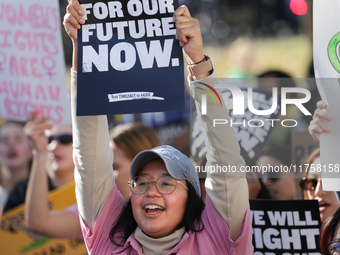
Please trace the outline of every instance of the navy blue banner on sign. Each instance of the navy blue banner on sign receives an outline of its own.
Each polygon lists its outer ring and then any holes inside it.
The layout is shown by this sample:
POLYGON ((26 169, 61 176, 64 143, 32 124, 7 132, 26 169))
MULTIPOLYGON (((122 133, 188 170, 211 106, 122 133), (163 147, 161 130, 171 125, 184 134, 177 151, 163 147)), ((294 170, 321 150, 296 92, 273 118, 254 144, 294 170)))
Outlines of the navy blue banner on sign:
POLYGON ((319 237, 320 233, 320 216, 318 200, 273 200, 249 199, 253 232, 253 237, 254 255, 322 255, 320 251, 319 237))
POLYGON ((175 37, 176 31, 172 16, 178 5, 178 0, 156 0, 98 1, 80 0, 81 4, 85 11, 84 17, 86 22, 78 32, 78 57, 77 116, 111 114, 120 114, 150 112, 184 110, 184 74, 182 49, 175 37))

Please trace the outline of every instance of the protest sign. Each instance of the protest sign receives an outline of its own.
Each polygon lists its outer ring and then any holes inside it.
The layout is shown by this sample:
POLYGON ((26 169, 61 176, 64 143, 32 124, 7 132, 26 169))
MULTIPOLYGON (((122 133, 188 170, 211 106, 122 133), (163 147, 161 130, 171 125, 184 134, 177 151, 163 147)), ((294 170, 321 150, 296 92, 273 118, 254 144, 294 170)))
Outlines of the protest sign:
POLYGON ((20 121, 26 121, 29 114, 36 110, 56 124, 71 124, 70 104, 68 97, 64 59, 60 28, 58 0, 28 0, 24 1, 18 0, 2 0, 0 4, 0 114, 2 118, 10 119, 20 121))
POLYGON ((339 170, 339 164, 338 145, 340 141, 340 120, 339 116, 340 102, 340 88, 339 84, 340 72, 339 47, 340 37, 340 5, 338 0, 331 0, 327 1, 317 0, 313 2, 313 44, 315 76, 319 92, 322 99, 328 104, 327 111, 332 117, 331 121, 324 120, 330 128, 331 132, 322 134, 320 137, 321 161, 320 165, 323 187, 324 190, 340 190, 340 181, 334 178, 339 177, 339 171, 335 173, 327 170, 335 164, 339 170))
MULTIPOLYGON (((240 115, 234 113, 233 95, 230 90, 225 89, 224 85, 222 82, 215 87, 221 88, 223 99, 225 106, 228 110, 230 118, 230 123, 226 123, 221 120, 221 123, 215 122, 216 125, 230 125, 233 127, 241 149, 241 154, 247 165, 251 165, 256 156, 258 156, 270 133, 280 112, 280 97, 278 97, 277 106, 274 106, 275 110, 270 114, 262 116, 252 113, 248 107, 245 107, 244 114, 240 115)), ((193 158, 197 163, 205 161, 203 159, 206 154, 206 150, 199 121, 195 118, 193 122, 191 140, 191 150, 193 158)), ((266 110, 271 108, 273 104, 273 95, 266 91, 258 89, 252 89, 252 102, 254 107, 258 110, 266 110)), ((244 101, 246 105, 248 98, 248 90, 245 88, 240 88, 244 96, 244 101)))
POLYGON ((173 20, 173 14, 178 5, 178 1, 166 0, 145 1, 140 0, 118 1, 93 1, 81 0, 81 4, 85 11, 84 17, 86 24, 82 26, 78 33, 78 68, 77 115, 119 114, 179 110, 184 109, 184 75, 182 50, 175 38, 176 30, 173 20))
POLYGON ((253 235, 254 255, 321 255, 319 244, 320 224, 320 218, 317 200, 263 200, 258 199, 254 200, 250 200, 251 218, 253 230, 253 235))
MULTIPOLYGON (((263 116, 256 115, 250 111, 249 107, 246 108, 244 115, 237 115, 233 114, 233 99, 232 94, 229 90, 222 93, 223 98, 230 115, 231 122, 236 124, 233 127, 240 145, 241 150, 241 154, 247 165, 251 165, 254 159, 261 150, 269 134, 274 126, 275 122, 277 119, 280 112, 280 98, 279 96, 275 111, 273 113, 263 116)), ((263 90, 256 89, 252 89, 253 93, 253 97, 252 100, 254 108, 259 110, 270 109, 273 104, 273 97, 271 93, 263 90)), ((242 89, 246 103, 248 99, 247 88, 242 89)))
MULTIPOLYGON (((25 225, 24 213, 25 207, 21 205, 3 214, 0 221, 0 254, 23 255, 82 255, 87 254, 85 245, 83 240, 59 239, 39 235, 27 229, 25 225)), ((52 206, 52 210, 62 209, 75 203, 76 202, 75 195, 75 185, 74 183, 67 185, 50 192, 49 201, 52 206)))

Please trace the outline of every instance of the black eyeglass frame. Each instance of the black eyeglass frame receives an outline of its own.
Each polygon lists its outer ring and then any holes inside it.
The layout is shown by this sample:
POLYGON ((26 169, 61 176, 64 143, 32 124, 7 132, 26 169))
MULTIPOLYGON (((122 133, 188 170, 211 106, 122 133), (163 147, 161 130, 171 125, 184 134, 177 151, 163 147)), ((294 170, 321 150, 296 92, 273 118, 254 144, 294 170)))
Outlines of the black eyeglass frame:
POLYGON ((73 138, 72 134, 60 134, 62 135, 55 136, 51 136, 47 137, 48 139, 48 144, 49 144, 54 140, 60 143, 61 144, 65 145, 69 144, 73 142, 73 138))
POLYGON ((169 195, 173 193, 176 189, 177 187, 177 183, 180 183, 185 188, 188 190, 189 190, 183 183, 174 178, 170 176, 160 176, 159 178, 155 179, 149 179, 148 177, 144 176, 135 176, 134 178, 129 181, 128 180, 128 184, 132 193, 134 193, 136 195, 143 195, 150 187, 153 181, 157 182, 156 183, 156 188, 158 191, 159 192, 164 195, 169 195), (160 178, 164 178, 165 177, 170 177, 174 179, 175 181, 175 186, 173 190, 169 193, 164 193, 159 190, 158 185, 158 181, 160 178), (146 178, 148 181, 148 186, 146 190, 142 193, 136 193, 133 191, 132 184, 132 180, 136 178, 142 178, 140 177, 146 178))

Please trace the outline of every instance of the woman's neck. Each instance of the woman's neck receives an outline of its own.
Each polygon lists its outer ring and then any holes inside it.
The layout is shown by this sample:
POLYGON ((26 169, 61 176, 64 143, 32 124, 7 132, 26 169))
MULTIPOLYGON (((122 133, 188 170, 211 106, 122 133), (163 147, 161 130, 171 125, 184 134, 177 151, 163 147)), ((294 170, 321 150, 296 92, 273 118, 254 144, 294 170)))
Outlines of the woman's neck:
POLYGON ((152 238, 147 235, 138 227, 137 226, 134 236, 137 241, 141 244, 143 253, 145 255, 154 255, 159 254, 157 255, 168 254, 181 240, 185 232, 185 227, 183 227, 177 230, 173 233, 167 236, 160 238, 152 238))

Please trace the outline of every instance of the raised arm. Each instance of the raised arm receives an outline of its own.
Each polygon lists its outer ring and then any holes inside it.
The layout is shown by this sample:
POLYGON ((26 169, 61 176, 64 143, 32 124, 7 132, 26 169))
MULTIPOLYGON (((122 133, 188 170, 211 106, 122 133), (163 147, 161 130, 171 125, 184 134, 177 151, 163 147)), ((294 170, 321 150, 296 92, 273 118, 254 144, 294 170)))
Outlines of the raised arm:
POLYGON ((85 24, 85 19, 81 16, 85 14, 83 9, 77 0, 69 0, 69 4, 67 7, 67 12, 64 17, 64 21, 63 22, 66 33, 68 34, 72 42, 73 48, 72 65, 72 69, 73 71, 77 71, 77 61, 78 41, 77 37, 78 29, 82 28, 80 24, 85 24))
POLYGON ((314 113, 313 118, 308 128, 310 133, 314 139, 315 141, 320 142, 320 135, 324 133, 324 132, 328 133, 330 132, 330 128, 325 124, 324 120, 326 120, 331 121, 331 116, 324 110, 327 108, 327 104, 322 100, 320 100, 317 104, 317 108, 314 113))
MULTIPOLYGON (((191 81, 190 83, 193 96, 195 100, 198 116, 201 120, 202 131, 205 137, 205 144, 207 147, 207 166, 215 166, 216 169, 221 168, 228 169, 224 171, 207 172, 207 177, 205 186, 208 195, 215 208, 220 214, 226 222, 230 230, 230 238, 235 241, 241 234, 246 212, 248 207, 248 188, 245 173, 240 172, 241 166, 245 165, 243 158, 240 155, 240 148, 234 131, 230 124, 230 119, 226 108, 223 101, 223 106, 214 104, 213 100, 207 95, 207 114, 202 116, 201 109, 201 102, 202 94, 206 93, 196 86, 204 88, 204 86, 191 81), (221 119, 226 120, 228 124, 222 125, 214 125, 214 119, 221 119), (237 172, 231 172, 233 168, 237 172)), ((217 81, 213 79, 204 79, 199 81, 214 87, 217 81)), ((220 91, 216 89, 219 96, 222 99, 220 91)))
POLYGON ((25 220, 27 228, 40 234, 52 237, 61 238, 76 238, 82 235, 78 218, 71 212, 66 210, 50 211, 48 205, 48 180, 46 167, 47 159, 47 138, 44 131, 52 126, 47 124, 45 119, 37 119, 37 113, 33 113, 30 117, 24 128, 24 130, 28 138, 33 149, 33 160, 26 195, 25 206, 25 220))
MULTIPOLYGON (((207 89, 209 85, 214 88, 217 82, 215 73, 211 70, 199 70, 199 73, 189 78, 191 94, 195 100, 198 116, 201 120, 201 124, 205 143, 207 147, 207 165, 224 167, 232 166, 239 170, 245 164, 243 159, 240 155, 240 148, 233 128, 228 125, 216 125, 214 128, 214 119, 226 119, 230 123, 229 116, 225 105, 216 105, 211 98, 207 95, 207 114, 202 116, 201 109, 201 102, 202 94, 207 94, 201 89, 207 89), (194 77, 196 81, 192 81, 194 77)), ((245 173, 219 172, 208 172, 205 187, 212 204, 226 222, 230 231, 232 240, 236 240, 241 234, 246 213, 248 206, 248 188, 245 173)), ((202 40, 198 21, 192 18, 188 10, 185 6, 181 6, 176 11, 174 15, 177 29, 177 38, 179 39, 188 63, 189 64, 205 61, 202 48, 202 40)), ((219 89, 215 89, 221 99, 223 99, 219 89)))
POLYGON ((73 63, 71 75, 71 102, 73 137, 73 156, 75 168, 76 195, 79 212, 85 223, 92 232, 95 221, 108 198, 114 184, 114 178, 112 166, 113 162, 113 154, 112 150, 109 146, 109 138, 108 125, 106 116, 88 116, 76 117, 77 86, 77 75, 75 71, 77 71, 77 31, 84 22, 81 16, 84 13, 82 8, 76 0, 69 0, 69 4, 67 8, 67 13, 64 18, 64 26, 72 41, 73 45, 73 63))

